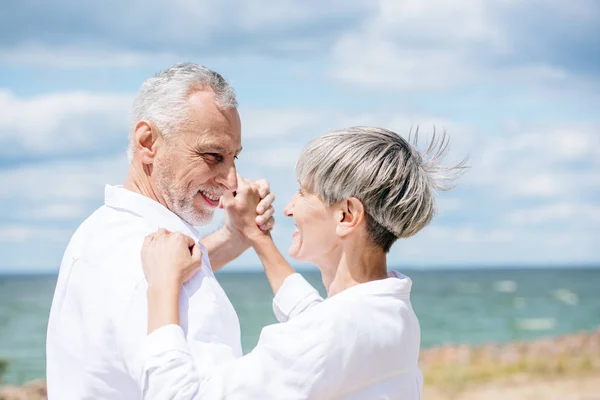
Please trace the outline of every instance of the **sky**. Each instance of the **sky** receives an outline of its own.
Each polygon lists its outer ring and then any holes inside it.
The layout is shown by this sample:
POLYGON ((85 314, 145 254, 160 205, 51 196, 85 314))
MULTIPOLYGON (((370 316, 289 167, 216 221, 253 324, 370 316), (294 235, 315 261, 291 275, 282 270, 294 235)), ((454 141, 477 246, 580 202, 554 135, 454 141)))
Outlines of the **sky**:
MULTIPOLYGON (((447 132, 451 142, 448 164, 468 156, 470 168, 452 191, 438 194, 439 217, 413 238, 398 241, 388 256, 390 266, 421 268, 600 265, 600 19, 600 3, 594 0, 454 0, 346 0, 316 1, 216 0, 159 2, 154 0, 83 2, 72 0, 5 0, 0 3, 0 272, 57 271, 66 245, 78 225, 103 202, 105 184, 122 184, 127 170, 126 148, 131 103, 143 80, 179 61, 198 62, 221 73, 237 90, 243 127, 239 172, 247 178, 268 178, 277 197, 275 241, 286 254, 294 227, 281 211, 297 189, 294 168, 298 153, 309 140, 331 130, 360 124, 386 127, 404 136, 417 125, 425 137, 434 130, 447 132)), ((250 250, 231 264, 233 268, 260 268, 258 258, 250 250)), ((217 230, 224 218, 219 213, 203 233, 217 230)))

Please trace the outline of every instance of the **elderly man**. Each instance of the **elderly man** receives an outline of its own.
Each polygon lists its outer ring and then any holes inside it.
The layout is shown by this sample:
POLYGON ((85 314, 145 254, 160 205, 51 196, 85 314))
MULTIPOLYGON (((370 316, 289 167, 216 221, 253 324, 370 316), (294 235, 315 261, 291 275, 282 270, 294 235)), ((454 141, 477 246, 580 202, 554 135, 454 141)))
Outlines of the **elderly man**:
MULTIPOLYGON (((159 228, 182 233, 194 239, 203 251, 202 267, 184 286, 180 300, 182 319, 188 345, 195 351, 210 355, 203 367, 211 368, 241 357, 240 327, 236 312, 212 273, 248 249, 249 244, 242 234, 243 226, 236 226, 235 209, 226 209, 226 223, 222 229, 203 239, 194 227, 209 223, 223 193, 236 191, 237 186, 236 159, 241 150, 241 130, 234 91, 220 75, 199 65, 186 63, 174 66, 145 81, 135 100, 129 138, 130 167, 124 186, 106 186, 105 203, 82 224, 71 239, 61 265, 49 320, 47 340, 47 378, 49 399, 135 399, 141 396, 141 382, 147 324, 147 285, 142 268, 140 253, 144 237, 159 228)), ((260 184, 262 199, 257 208, 259 215, 254 222, 267 232, 273 225, 273 197, 265 181, 260 184)))

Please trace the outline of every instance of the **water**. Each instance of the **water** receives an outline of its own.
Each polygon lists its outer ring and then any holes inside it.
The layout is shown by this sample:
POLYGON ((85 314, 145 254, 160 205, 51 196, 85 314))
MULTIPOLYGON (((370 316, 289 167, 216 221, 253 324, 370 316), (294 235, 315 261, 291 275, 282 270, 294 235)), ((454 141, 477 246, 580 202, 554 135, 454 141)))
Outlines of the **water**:
MULTIPOLYGON (((403 271, 413 279, 413 305, 421 323, 423 348, 450 342, 479 343, 491 341, 504 342, 592 329, 600 325, 600 269, 508 270, 488 271, 403 271)), ((44 376, 45 332, 55 281, 55 276, 0 277, 0 357, 12 360, 4 380, 7 383, 18 383, 44 376)), ((269 285, 262 273, 227 272, 218 274, 218 278, 231 300, 240 318, 244 351, 248 352, 256 344, 261 327, 275 322, 271 309, 271 295, 269 285)), ((302 272, 323 293, 319 272, 302 272)))

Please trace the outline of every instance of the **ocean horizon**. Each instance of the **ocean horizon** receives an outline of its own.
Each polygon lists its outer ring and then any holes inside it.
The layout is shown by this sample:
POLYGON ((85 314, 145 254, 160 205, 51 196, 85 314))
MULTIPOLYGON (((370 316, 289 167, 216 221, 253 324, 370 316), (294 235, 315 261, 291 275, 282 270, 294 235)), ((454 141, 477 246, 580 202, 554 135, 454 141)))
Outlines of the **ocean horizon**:
MULTIPOLYGON (((421 325, 422 349, 452 343, 474 344, 528 340, 594 329, 600 325, 600 267, 589 265, 567 267, 549 266, 471 267, 451 268, 389 267, 407 275, 413 280, 412 303, 421 325)), ((48 316, 57 275, 54 271, 0 274, 0 358, 10 362, 3 383, 19 384, 45 375, 45 338, 48 316)), ((227 268, 217 273, 217 278, 230 298, 240 319, 243 349, 246 354, 256 345, 261 328, 275 322, 271 307, 272 293, 262 270, 249 268, 227 268)), ((318 270, 301 266, 297 269, 324 295, 324 290, 318 270)))
MULTIPOLYGON (((479 264, 463 265, 465 264, 449 264, 437 265, 433 264, 421 265, 396 265, 388 266, 388 270, 405 271, 469 271, 475 270, 488 271, 513 270, 577 270, 600 269, 600 262, 595 262, 591 263, 571 263, 567 266, 563 263, 550 264, 546 263, 533 263, 511 264, 498 263, 485 265, 479 264)), ((21 276, 50 276, 58 274, 58 268, 54 270, 49 268, 31 269, 26 268, 22 269, 0 269, 0 277, 21 276)), ((228 266, 221 269, 217 274, 238 273, 242 272, 263 274, 263 269, 261 265, 249 265, 247 266, 228 266)), ((292 267, 298 272, 318 272, 318 267, 305 264, 292 264, 292 267)))

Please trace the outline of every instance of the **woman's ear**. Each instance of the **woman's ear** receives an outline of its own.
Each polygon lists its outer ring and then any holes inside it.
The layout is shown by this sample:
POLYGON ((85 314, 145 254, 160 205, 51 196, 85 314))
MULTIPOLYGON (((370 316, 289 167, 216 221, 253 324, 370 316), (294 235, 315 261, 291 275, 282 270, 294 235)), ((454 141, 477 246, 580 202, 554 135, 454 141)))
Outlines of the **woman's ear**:
POLYGON ((160 136, 157 128, 150 122, 143 120, 137 123, 135 127, 133 141, 133 146, 134 152, 138 154, 140 159, 143 164, 153 164, 159 145, 159 140, 160 136))
POLYGON ((338 217, 336 232, 339 236, 345 236, 361 224, 365 217, 364 207, 361 201, 354 197, 344 200, 339 203, 339 208, 337 213, 338 217))

